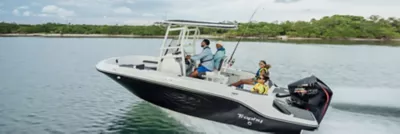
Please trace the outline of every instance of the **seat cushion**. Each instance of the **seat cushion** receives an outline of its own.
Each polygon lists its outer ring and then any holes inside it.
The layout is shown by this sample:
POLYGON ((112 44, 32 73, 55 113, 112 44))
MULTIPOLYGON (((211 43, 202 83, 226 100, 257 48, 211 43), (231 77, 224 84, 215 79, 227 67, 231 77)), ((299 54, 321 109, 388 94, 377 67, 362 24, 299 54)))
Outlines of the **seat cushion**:
POLYGON ((251 91, 251 90, 254 86, 255 85, 243 84, 243 89, 246 90, 251 91))

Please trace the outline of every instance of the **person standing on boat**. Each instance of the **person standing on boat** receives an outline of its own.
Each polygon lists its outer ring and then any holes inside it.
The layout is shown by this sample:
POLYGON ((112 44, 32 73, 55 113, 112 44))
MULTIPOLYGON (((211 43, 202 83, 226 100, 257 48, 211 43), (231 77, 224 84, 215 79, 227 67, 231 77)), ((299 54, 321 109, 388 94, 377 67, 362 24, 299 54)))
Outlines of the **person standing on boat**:
POLYGON ((186 56, 187 59, 196 60, 200 60, 200 63, 198 68, 190 74, 190 77, 195 77, 199 78, 199 77, 207 72, 211 72, 213 70, 214 66, 213 55, 211 50, 209 46, 210 42, 208 39, 204 39, 201 44, 201 46, 203 49, 201 53, 196 55, 190 56, 191 55, 186 56))
POLYGON ((217 50, 215 54, 214 55, 214 69, 217 70, 220 68, 221 61, 225 56, 225 48, 223 46, 221 41, 218 41, 216 45, 217 50))

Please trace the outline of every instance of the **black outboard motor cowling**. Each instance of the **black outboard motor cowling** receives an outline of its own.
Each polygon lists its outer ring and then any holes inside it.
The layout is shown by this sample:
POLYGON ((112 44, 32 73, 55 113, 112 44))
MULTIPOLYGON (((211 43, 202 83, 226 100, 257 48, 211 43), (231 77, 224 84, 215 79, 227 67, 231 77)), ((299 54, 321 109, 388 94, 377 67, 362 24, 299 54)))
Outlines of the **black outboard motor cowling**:
POLYGON ((293 107, 294 106, 311 111, 314 115, 319 124, 322 120, 327 110, 331 100, 333 93, 331 89, 324 83, 316 77, 314 76, 310 76, 297 81, 292 83, 288 85, 288 87, 291 97, 293 107))

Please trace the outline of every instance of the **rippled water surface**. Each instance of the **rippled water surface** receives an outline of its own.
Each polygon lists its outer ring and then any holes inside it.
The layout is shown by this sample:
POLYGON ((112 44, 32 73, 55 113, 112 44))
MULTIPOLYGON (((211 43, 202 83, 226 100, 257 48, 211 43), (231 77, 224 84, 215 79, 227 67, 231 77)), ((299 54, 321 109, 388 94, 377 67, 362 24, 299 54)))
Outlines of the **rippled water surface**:
MULTIPOLYGON (((97 62, 110 57, 128 55, 158 55, 161 39, 116 39, 86 38, 17 38, 0 38, 0 133, 110 133, 213 133, 258 133, 253 131, 182 115, 155 107, 141 100, 104 75, 96 71, 95 66, 97 62)), ((330 134, 339 133, 363 133, 374 134, 378 133, 395 134, 400 133, 400 104, 398 98, 400 91, 400 47, 361 45, 323 45, 271 43, 265 42, 242 42, 237 51, 235 67, 247 70, 256 70, 258 61, 263 59, 272 65, 272 79, 279 85, 283 85, 313 74, 319 77, 333 89, 334 95, 332 104, 318 131, 312 133, 330 134)), ((236 42, 224 42, 225 46, 230 53, 236 42)))

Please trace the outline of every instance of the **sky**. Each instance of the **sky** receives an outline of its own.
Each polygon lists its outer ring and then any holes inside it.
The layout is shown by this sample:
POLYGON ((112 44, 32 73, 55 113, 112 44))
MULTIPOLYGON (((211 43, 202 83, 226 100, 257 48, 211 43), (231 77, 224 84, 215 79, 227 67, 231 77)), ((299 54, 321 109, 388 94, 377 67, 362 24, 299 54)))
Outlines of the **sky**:
POLYGON ((0 21, 21 23, 28 24, 34 24, 51 22, 81 24, 116 24, 139 25, 147 25, 157 21, 169 19, 197 20, 202 21, 213 21, 217 22, 224 21, 231 21, 248 22, 252 13, 258 9, 252 21, 266 21, 270 22, 277 21, 286 21, 309 20, 313 18, 319 19, 324 16, 330 16, 335 14, 356 15, 367 17, 371 15, 379 15, 383 17, 396 17, 400 18, 400 0, 0 0, 0 21))

